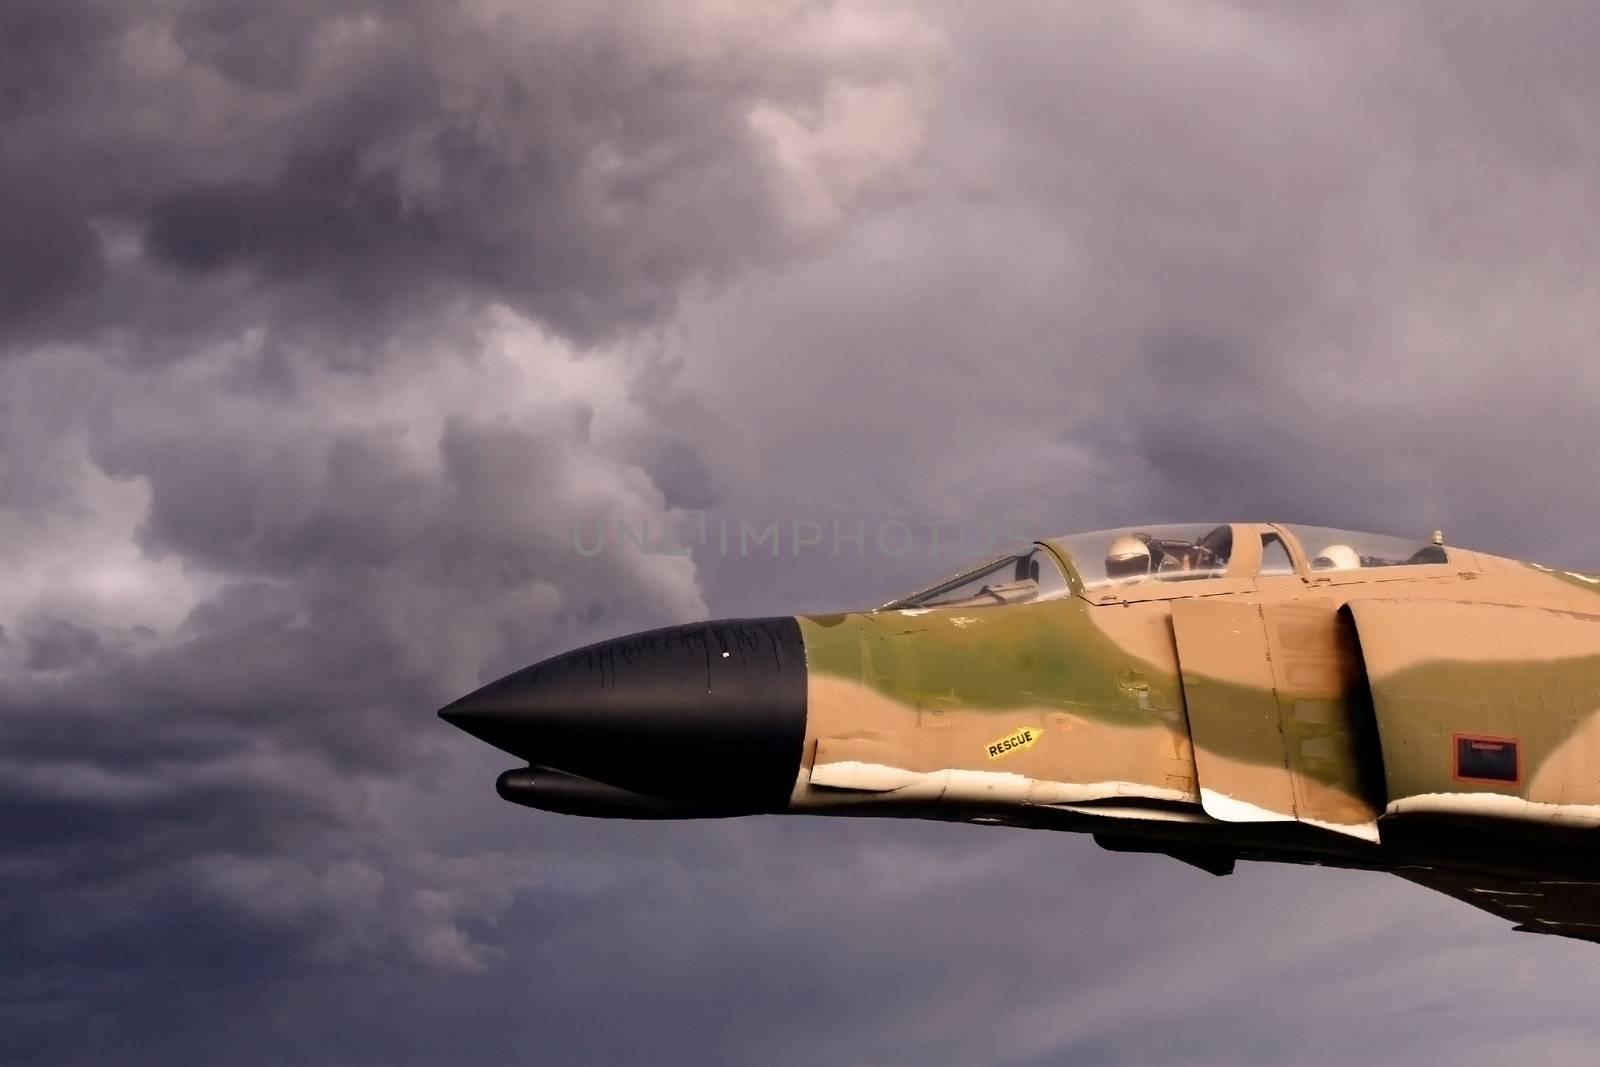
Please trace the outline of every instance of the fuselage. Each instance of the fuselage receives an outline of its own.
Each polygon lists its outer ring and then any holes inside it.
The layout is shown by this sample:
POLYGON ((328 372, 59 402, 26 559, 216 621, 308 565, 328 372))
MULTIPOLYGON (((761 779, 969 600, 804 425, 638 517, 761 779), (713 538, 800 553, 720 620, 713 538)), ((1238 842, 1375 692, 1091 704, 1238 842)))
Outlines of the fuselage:
POLYGON ((1600 816, 1600 593, 1594 577, 1441 545, 1271 524, 1120 530, 1038 542, 875 611, 693 624, 600 643, 503 678, 444 710, 445 717, 530 763, 500 782, 507 799, 571 813, 662 818, 777 812, 923 818, 1089 832, 1108 848, 1163 852, 1221 873, 1238 857, 1329 864, 1510 879, 1588 878, 1600 872, 1591 844, 1600 816))

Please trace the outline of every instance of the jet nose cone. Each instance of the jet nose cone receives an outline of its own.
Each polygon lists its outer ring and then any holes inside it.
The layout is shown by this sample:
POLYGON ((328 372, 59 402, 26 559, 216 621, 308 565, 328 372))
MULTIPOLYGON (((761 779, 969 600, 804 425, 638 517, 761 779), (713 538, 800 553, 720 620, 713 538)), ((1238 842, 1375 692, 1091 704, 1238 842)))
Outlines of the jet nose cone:
POLYGON ((805 731, 806 682, 803 646, 798 622, 792 617, 718 621, 670 627, 605 641, 548 659, 491 683, 443 708, 438 714, 453 725, 528 762, 650 796, 733 811, 777 810, 787 803, 799 766, 805 731))

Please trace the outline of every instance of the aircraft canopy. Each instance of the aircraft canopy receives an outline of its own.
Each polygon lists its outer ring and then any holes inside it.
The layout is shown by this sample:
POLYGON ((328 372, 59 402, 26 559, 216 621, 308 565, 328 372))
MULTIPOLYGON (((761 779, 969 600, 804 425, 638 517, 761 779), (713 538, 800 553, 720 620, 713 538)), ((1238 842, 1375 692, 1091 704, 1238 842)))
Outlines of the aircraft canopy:
POLYGON ((1300 525, 1236 523, 1191 523, 1133 526, 1050 538, 988 560, 884 606, 888 609, 991 606, 1020 603, 1076 593, 1096 601, 1229 591, 1249 587, 1259 579, 1349 581, 1405 576, 1416 572, 1378 569, 1450 565, 1450 551, 1435 541, 1300 525), (1188 583, 1213 582, 1202 590, 1188 583))

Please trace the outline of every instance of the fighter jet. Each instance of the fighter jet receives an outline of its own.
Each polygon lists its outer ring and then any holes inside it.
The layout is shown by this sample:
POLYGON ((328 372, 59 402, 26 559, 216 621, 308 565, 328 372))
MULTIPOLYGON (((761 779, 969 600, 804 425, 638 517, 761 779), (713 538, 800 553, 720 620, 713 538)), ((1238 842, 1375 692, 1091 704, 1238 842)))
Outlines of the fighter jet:
POLYGON ((1164 854, 1220 876, 1245 859, 1388 871, 1515 922, 1518 930, 1600 940, 1600 577, 1446 546, 1441 535, 1418 540, 1284 524, 1155 525, 1042 539, 870 611, 692 623, 621 637, 553 657, 487 685, 439 712, 449 722, 526 763, 499 776, 498 794, 519 804, 575 815, 656 819, 795 813, 915 818, 1089 833, 1105 849, 1164 854))

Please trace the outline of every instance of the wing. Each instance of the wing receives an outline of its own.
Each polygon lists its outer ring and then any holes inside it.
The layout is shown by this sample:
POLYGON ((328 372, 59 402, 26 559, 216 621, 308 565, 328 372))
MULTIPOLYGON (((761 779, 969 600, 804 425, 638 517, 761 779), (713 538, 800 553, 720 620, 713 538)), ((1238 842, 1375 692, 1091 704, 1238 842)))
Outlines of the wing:
POLYGON ((1600 881, 1568 880, 1525 880, 1476 875, 1422 867, 1404 867, 1394 872, 1402 878, 1461 900, 1501 918, 1515 922, 1517 931, 1551 934, 1600 943, 1600 881))

